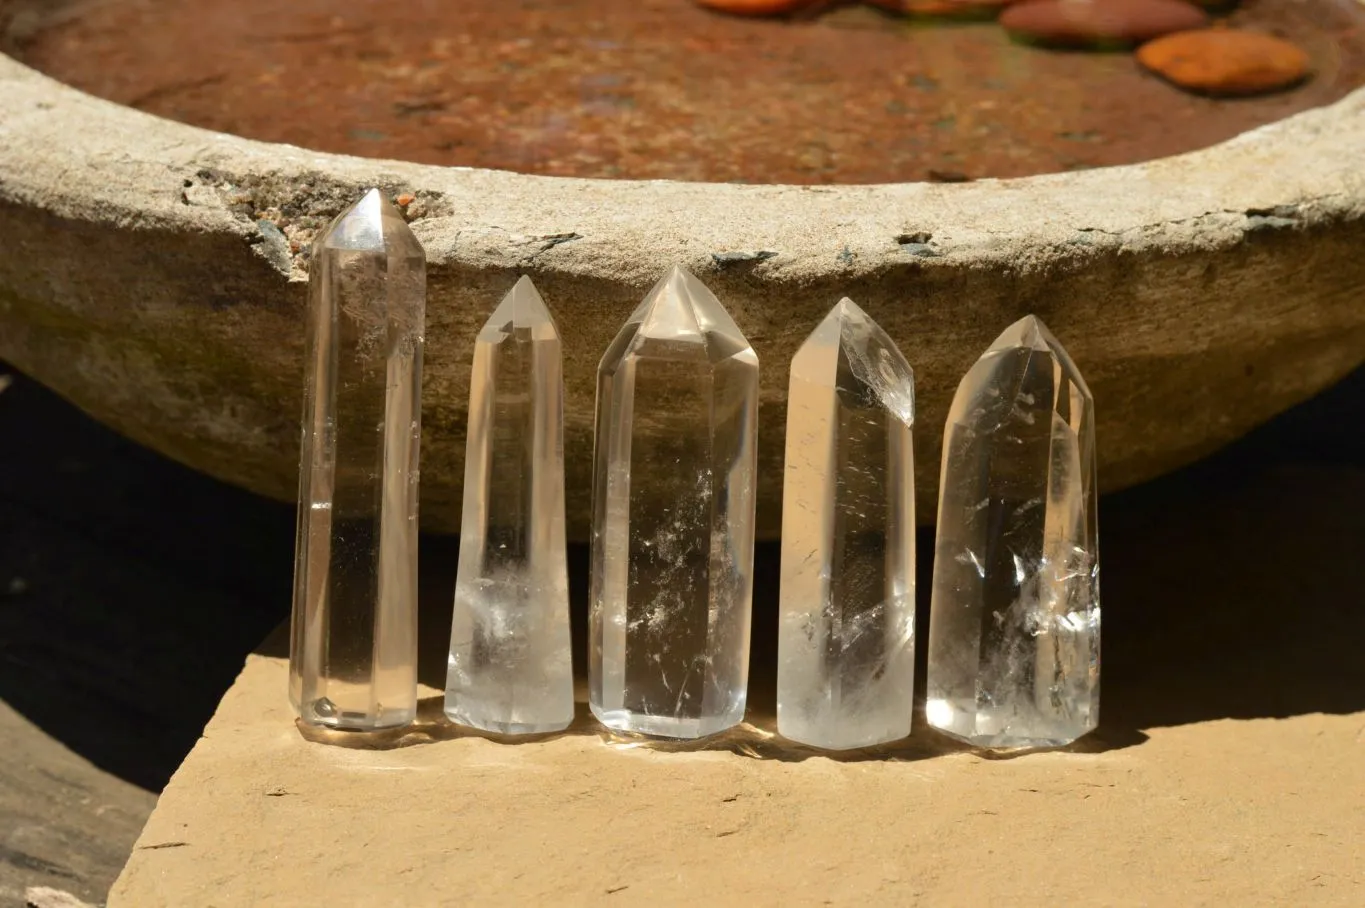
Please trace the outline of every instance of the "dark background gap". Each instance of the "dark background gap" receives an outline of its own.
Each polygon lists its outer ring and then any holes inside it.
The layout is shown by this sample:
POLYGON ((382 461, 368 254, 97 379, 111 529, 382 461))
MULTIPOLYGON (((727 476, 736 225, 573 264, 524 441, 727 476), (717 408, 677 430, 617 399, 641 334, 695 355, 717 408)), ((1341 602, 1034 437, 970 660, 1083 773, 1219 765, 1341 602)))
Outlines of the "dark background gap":
MULTIPOLYGON (((108 772, 150 791, 159 791, 185 756, 248 654, 289 615, 295 510, 214 481, 130 443, 25 377, 9 370, 13 380, 0 402, 0 697, 45 733, 108 772)), ((1105 497, 1101 505, 1105 684, 1100 741, 1104 747, 1140 744, 1143 729, 1213 719, 1365 710, 1365 512, 1365 369, 1335 387, 1204 462, 1138 488, 1105 497)), ((422 544, 424 628, 422 680, 440 688, 457 540, 428 534, 422 544)), ((775 664, 778 546, 760 543, 757 560, 751 705, 770 711, 775 664)), ((570 552, 577 666, 584 666, 587 548, 575 545, 570 552)), ((920 532, 919 628, 925 628, 933 536, 920 532)), ((918 681, 922 697, 924 646, 920 645, 918 681)))

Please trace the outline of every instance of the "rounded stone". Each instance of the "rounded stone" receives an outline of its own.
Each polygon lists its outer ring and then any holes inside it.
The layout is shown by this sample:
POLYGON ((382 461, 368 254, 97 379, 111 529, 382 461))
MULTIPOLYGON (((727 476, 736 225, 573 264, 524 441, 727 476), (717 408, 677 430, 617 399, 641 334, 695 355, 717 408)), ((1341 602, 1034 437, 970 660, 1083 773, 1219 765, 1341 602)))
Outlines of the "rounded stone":
POLYGON ((1203 29, 1172 34, 1147 43, 1137 50, 1137 58, 1142 66, 1180 87, 1198 93, 1219 96, 1247 96, 1273 92, 1294 86, 1309 76, 1311 63, 1308 54, 1293 43, 1270 35, 1230 29, 1203 29))
POLYGON ((566 483, 570 536, 586 539, 590 498, 595 375, 601 354, 650 286, 674 263, 687 266, 713 289, 753 344, 760 360, 758 533, 771 538, 779 529, 786 389, 790 357, 835 301, 850 295, 891 335, 917 372, 917 513, 933 520, 943 424, 956 382, 1004 326, 1032 311, 1044 318, 1084 372, 1096 400, 1100 484, 1119 489, 1197 459, 1334 382, 1364 361, 1365 199, 1357 161, 1365 140, 1365 90, 1201 151, 1144 163, 1010 180, 829 186, 751 185, 559 178, 348 157, 192 128, 85 95, 0 55, 0 356, 136 441, 219 478, 288 501, 297 494, 308 245, 312 233, 374 185, 391 197, 412 196, 404 212, 429 257, 429 287, 422 444, 422 518, 431 530, 458 528, 471 357, 477 329, 520 274, 530 274, 559 322, 565 349, 566 483))
POLYGON ((1027 0, 1007 8, 1000 17, 1000 24, 1017 39, 1052 47, 1101 48, 1133 46, 1170 33, 1203 27, 1209 24, 1209 17, 1201 8, 1183 0, 1027 0))
POLYGON ((798 11, 813 5, 813 0, 694 0, 699 6, 721 12, 737 15, 751 15, 756 16, 775 15, 798 11))
POLYGON ((1014 0, 869 0, 871 5, 906 15, 923 17, 976 19, 992 17, 1014 0))

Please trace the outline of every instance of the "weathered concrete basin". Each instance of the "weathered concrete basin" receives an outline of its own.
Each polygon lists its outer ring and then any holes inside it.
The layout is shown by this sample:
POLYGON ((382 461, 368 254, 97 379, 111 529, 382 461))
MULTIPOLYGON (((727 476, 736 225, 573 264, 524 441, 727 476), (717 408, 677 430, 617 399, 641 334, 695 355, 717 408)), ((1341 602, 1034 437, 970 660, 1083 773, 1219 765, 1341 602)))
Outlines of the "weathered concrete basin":
MULTIPOLYGON (((920 513, 932 517, 943 419, 958 377, 1001 328, 1030 310, 1045 318, 1086 374, 1098 403, 1101 484, 1112 490, 1199 458, 1365 362, 1365 91, 1200 152, 1139 165, 1024 179, 965 184, 804 187, 575 180, 347 158, 202 131, 91 98, 0 56, 0 355, 125 434, 196 468, 283 500, 295 493, 307 246, 314 230, 370 185, 416 198, 407 211, 430 259, 423 483, 423 518, 432 529, 455 530, 458 520, 469 360, 476 328, 518 274, 530 273, 556 313, 565 338, 569 507, 574 537, 586 535, 595 365, 623 318, 667 265, 681 261, 710 284, 754 343, 762 364, 760 525, 766 536, 778 528, 786 366, 801 340, 840 296, 851 295, 894 335, 918 372, 920 513)), ((0 27, 13 22, 17 4, 0 1, 0 27)))

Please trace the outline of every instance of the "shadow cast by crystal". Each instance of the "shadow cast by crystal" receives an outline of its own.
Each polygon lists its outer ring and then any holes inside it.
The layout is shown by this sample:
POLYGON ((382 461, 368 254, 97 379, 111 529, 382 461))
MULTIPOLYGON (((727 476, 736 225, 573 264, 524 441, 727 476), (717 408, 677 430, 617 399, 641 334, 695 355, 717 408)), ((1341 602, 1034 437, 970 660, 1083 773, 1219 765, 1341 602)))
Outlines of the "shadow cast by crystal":
POLYGON ((750 715, 748 720, 721 733, 698 739, 683 740, 665 739, 619 733, 599 727, 595 731, 604 743, 619 750, 643 749, 665 754, 728 753, 757 760, 798 763, 813 759, 822 759, 842 763, 875 762, 915 762, 951 754, 977 752, 972 747, 936 733, 924 726, 920 710, 915 730, 910 737, 876 746, 839 750, 829 750, 807 745, 784 738, 777 733, 775 717, 768 714, 750 715))
POLYGON ((1085 735, 1068 745, 1055 747, 1024 747, 995 749, 970 747, 964 744, 963 749, 985 760, 998 761, 1008 761, 1046 754, 1079 754, 1094 755, 1141 745, 1150 737, 1139 730, 1120 728, 1108 728, 1102 723, 1100 728, 1085 735))
POLYGON ((784 739, 774 731, 774 720, 770 717, 757 722, 747 721, 718 734, 699 739, 675 740, 624 734, 601 728, 597 732, 603 742, 616 749, 643 749, 666 754, 710 753, 728 753, 761 761, 798 762, 821 758, 837 762, 911 762, 968 750, 966 746, 937 736, 921 735, 874 747, 836 751, 817 748, 784 739))
MULTIPOLYGON (((24 591, 5 594, 0 617, 0 697, 34 724, 101 768, 153 791, 159 790, 196 740, 247 653, 282 657, 288 637, 260 642, 288 614, 294 508, 223 485, 135 445, 30 380, 18 376, 0 398, 0 430, 26 442, 0 447, 0 509, 10 542, 0 552, 3 579, 24 578, 24 591), (111 671, 108 657, 137 672, 111 671), (91 692, 98 689, 101 708, 91 710, 91 692)), ((1339 715, 1365 710, 1365 664, 1357 650, 1364 637, 1365 525, 1356 502, 1365 499, 1365 369, 1200 465, 1101 501, 1104 531, 1105 687, 1100 729, 1076 743, 1079 752, 1141 745, 1144 730, 1221 719, 1279 718, 1320 712, 1339 715)), ((454 548, 452 537, 423 538, 422 619, 435 646, 422 656, 422 682, 438 687, 444 679, 454 548)), ((570 546, 576 664, 585 664, 586 553, 570 546)), ((756 562, 755 628, 776 623, 775 604, 764 601, 776 578, 775 549, 761 545, 756 562)), ((771 671, 756 648, 752 676, 771 671)))

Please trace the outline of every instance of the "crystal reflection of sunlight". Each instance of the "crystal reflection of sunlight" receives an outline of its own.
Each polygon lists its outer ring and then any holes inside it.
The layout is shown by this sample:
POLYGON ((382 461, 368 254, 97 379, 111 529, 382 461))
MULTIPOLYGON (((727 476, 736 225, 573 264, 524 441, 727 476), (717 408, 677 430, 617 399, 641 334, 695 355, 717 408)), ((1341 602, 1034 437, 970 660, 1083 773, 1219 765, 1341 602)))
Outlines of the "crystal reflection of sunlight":
POLYGON ((942 728, 951 725, 954 713, 953 707, 946 700, 938 699, 929 699, 926 704, 926 718, 931 726, 942 728))

